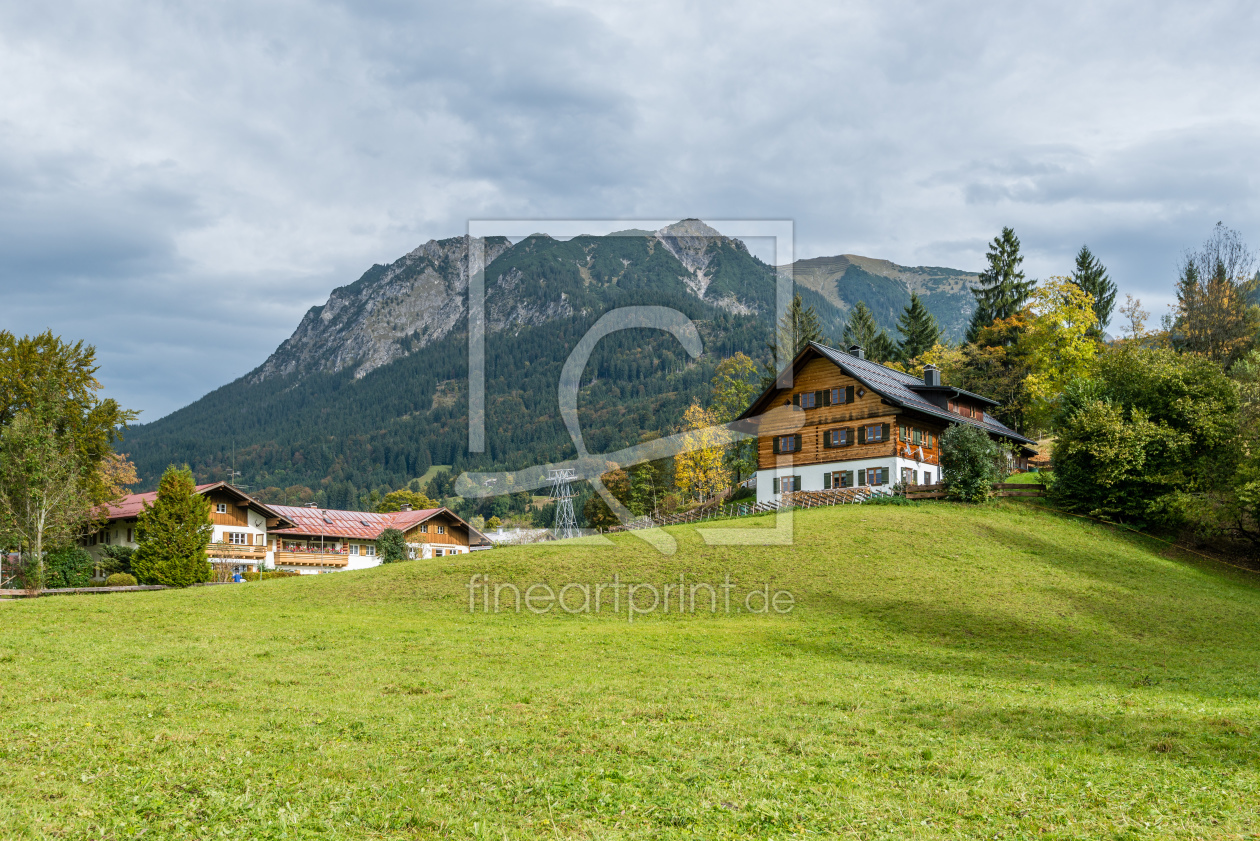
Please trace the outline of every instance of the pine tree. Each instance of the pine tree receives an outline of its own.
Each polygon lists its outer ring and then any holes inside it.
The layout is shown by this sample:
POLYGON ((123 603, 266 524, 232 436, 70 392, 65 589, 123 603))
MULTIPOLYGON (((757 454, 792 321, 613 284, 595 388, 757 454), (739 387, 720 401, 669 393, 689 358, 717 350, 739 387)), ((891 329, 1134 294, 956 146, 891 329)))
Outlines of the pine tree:
POLYGON ((766 345, 771 355, 766 367, 766 373, 763 379, 763 385, 767 385, 776 379, 780 368, 787 365, 809 342, 817 342, 823 339, 821 323, 812 306, 806 307, 799 294, 793 296, 792 304, 779 322, 773 340, 766 345), (791 348, 791 352, 779 353, 779 347, 791 348))
POLYGON ((863 301, 858 301, 851 312, 843 333, 843 342, 846 347, 858 345, 864 349, 866 358, 881 362, 893 359, 897 354, 897 346, 887 332, 878 326, 872 313, 863 301))
POLYGON ((210 499, 198 494, 191 471, 186 466, 180 470, 172 465, 163 473, 153 506, 146 503, 138 518, 136 532, 138 546, 132 560, 132 568, 141 583, 182 587, 211 580, 211 569, 205 551, 214 530, 210 522, 210 499))
POLYGON ((1091 335, 1101 337, 1108 326, 1115 302, 1117 288, 1115 284, 1108 276, 1105 268, 1091 252, 1087 246, 1083 245, 1077 255, 1075 269, 1072 276, 1073 282, 1083 290, 1093 296, 1093 307, 1097 321, 1091 329, 1091 335))
POLYGON ((906 306, 898 322, 898 329, 903 337, 899 346, 899 355, 904 362, 918 358, 937 344, 942 332, 941 328, 935 318, 928 310, 916 293, 912 293, 910 304, 906 306))
POLYGON ((979 338, 980 331, 996 320, 1007 319, 1022 310, 1036 282, 1026 280, 1023 272, 1018 269, 1024 258, 1019 253, 1020 243, 1012 228, 1004 227, 1001 234, 991 242, 987 256, 988 269, 980 274, 977 287, 972 289, 977 305, 969 326, 966 338, 970 344, 979 338))

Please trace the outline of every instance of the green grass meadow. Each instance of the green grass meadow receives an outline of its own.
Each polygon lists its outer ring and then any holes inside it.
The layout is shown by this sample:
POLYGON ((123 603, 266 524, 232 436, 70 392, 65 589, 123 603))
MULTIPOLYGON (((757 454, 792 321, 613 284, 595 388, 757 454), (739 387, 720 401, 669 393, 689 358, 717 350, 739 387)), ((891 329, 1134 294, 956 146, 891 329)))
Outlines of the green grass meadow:
MULTIPOLYGON (((0 839, 813 838, 1260 838, 1260 576, 1176 554, 1154 541, 1015 501, 974 508, 942 503, 818 509, 796 513, 794 546, 708 547, 693 527, 673 528, 680 551, 666 558, 632 535, 617 535, 610 546, 550 544, 405 563, 364 571, 179 591, 47 598, 0 604, 0 839), (515 584, 633 581, 735 582, 732 612, 627 615, 469 613, 468 579, 475 573, 515 584), (787 615, 737 612, 745 592, 765 582, 797 599, 787 615)), ((770 516, 735 521, 738 528, 766 528, 770 516)))

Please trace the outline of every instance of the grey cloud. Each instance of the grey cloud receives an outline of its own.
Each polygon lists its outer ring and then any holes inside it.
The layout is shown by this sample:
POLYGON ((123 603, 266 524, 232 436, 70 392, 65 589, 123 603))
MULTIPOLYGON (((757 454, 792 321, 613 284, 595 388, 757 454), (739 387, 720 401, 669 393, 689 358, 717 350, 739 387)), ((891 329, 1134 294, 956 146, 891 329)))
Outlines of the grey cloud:
POLYGON ((1080 243, 1090 242, 1124 290, 1161 304, 1168 299, 1176 257, 1222 219, 1260 246, 1254 171, 1260 150, 1255 7, 1242 3, 1163 5, 1115 3, 1068 11, 1060 4, 758 3, 630 4, 231 1, 217 4, 0 4, 0 327, 28 332, 47 326, 97 344, 110 393, 154 418, 252 369, 291 331, 305 310, 376 262, 389 262, 429 238, 462 234, 468 217, 793 218, 798 257, 856 251, 905 263, 980 268, 987 241, 1008 223, 1022 236, 1033 276, 1066 272, 1080 243))

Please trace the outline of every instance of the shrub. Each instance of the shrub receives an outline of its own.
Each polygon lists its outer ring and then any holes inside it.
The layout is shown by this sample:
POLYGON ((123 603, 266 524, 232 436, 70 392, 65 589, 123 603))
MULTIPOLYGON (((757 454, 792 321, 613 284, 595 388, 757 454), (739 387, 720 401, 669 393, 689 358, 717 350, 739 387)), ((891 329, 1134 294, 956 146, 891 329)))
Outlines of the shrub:
POLYGON ((408 552, 403 533, 399 530, 390 528, 383 531, 377 541, 377 550, 383 563, 391 563, 406 560, 408 552))
POLYGON ((109 575, 105 582, 105 586, 112 587, 137 586, 137 580, 133 575, 126 573, 119 572, 109 575))
POLYGON ((80 547, 71 546, 49 552, 46 556, 46 568, 45 586, 50 589, 85 587, 90 586, 95 564, 92 556, 80 547))
POLYGON ((1145 524, 1172 526, 1186 522, 1192 510, 1191 496, 1221 490, 1235 475, 1239 458, 1239 400, 1237 386, 1210 360, 1167 350, 1130 345, 1108 353, 1099 361, 1097 378, 1073 383, 1063 395, 1053 455, 1054 471, 1053 497, 1068 509, 1145 524))
MULTIPOLYGON (((261 573, 261 580, 266 580, 299 576, 302 574, 298 572, 286 570, 268 570, 261 573)), ((256 581, 260 580, 260 573, 256 572, 246 572, 241 575, 244 581, 256 581)))
POLYGON ((733 493, 729 500, 731 502, 738 502, 747 499, 756 497, 756 491, 748 487, 741 487, 733 493))
POLYGON ((1002 479, 1007 453, 980 428, 967 424, 953 424, 940 437, 942 479, 948 499, 977 503, 986 501, 992 493, 991 484, 1002 479))
POLYGON ((98 562, 99 572, 107 577, 115 573, 132 573, 131 565, 135 550, 131 547, 110 545, 102 548, 100 561, 98 562))

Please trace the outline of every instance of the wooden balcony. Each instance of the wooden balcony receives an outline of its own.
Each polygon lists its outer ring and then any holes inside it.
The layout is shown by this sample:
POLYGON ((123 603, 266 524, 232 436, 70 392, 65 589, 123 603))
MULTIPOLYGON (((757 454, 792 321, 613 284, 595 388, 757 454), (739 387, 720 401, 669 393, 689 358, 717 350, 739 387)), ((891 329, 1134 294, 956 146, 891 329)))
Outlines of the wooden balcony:
POLYGON ((274 565, 324 567, 333 567, 342 568, 348 566, 348 555, 335 552, 326 552, 304 551, 299 552, 287 551, 277 551, 274 556, 274 565))
POLYGON ((265 558, 267 551, 267 546, 246 545, 242 544, 212 543, 206 547, 207 558, 214 559, 260 561, 265 558))

